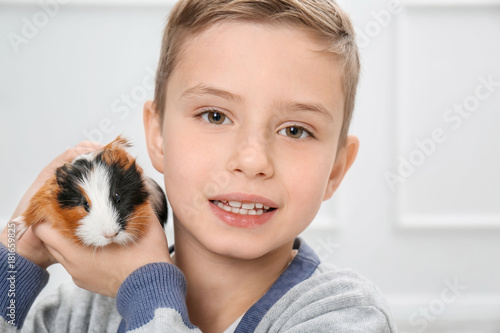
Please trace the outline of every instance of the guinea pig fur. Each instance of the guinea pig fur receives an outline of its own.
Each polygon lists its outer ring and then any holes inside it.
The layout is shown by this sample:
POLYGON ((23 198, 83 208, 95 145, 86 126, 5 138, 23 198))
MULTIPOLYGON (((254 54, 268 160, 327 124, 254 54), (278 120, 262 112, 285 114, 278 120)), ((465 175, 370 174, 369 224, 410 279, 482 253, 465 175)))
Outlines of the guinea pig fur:
POLYGON ((55 175, 50 179, 35 193, 23 215, 13 220, 17 225, 17 235, 18 239, 32 225, 43 220, 51 222, 52 226, 68 237, 85 246, 100 247, 115 243, 123 245, 138 239, 145 230, 150 218, 148 206, 152 208, 164 228, 168 213, 165 194, 158 184, 150 178, 143 175, 143 170, 126 150, 130 145, 127 140, 120 136, 114 141, 97 151, 79 156, 71 162, 57 169, 55 175))

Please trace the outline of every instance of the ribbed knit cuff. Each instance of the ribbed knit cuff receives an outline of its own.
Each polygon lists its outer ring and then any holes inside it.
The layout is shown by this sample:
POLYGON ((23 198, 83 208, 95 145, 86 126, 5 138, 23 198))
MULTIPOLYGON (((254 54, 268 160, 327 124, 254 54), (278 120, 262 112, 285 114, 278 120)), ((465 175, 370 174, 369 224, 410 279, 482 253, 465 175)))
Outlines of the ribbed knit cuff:
POLYGON ((0 243, 0 315, 9 323, 19 329, 22 327, 27 314, 37 296, 47 283, 49 278, 48 272, 24 257, 13 252, 13 248, 9 250, 6 246, 0 243))
POLYGON ((186 292, 186 281, 182 272, 175 265, 166 263, 152 263, 143 266, 134 271, 122 284, 119 289, 116 298, 118 311, 125 321, 127 331, 138 328, 148 323, 153 319, 155 310, 161 308, 170 308, 176 310, 181 316, 185 325, 191 328, 195 327, 189 321, 185 298, 186 292))

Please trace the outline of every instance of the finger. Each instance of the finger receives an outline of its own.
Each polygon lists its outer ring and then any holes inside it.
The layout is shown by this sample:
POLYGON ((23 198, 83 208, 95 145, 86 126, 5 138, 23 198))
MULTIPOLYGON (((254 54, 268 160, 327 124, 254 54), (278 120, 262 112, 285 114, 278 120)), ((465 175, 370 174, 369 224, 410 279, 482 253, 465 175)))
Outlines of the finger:
POLYGON ((63 252, 58 249, 63 247, 68 240, 63 236, 55 229, 51 227, 50 223, 46 222, 42 222, 36 224, 31 227, 33 234, 41 240, 44 244, 47 249, 58 263, 63 258, 62 253, 63 252))
POLYGON ((42 170, 42 173, 47 174, 47 178, 59 167, 60 167, 66 163, 69 163, 76 159, 78 156, 86 154, 91 153, 103 147, 101 144, 89 141, 85 141, 74 147, 70 148, 65 151, 50 163, 47 167, 42 170))
POLYGON ((40 266, 40 267, 45 268, 57 262, 52 256, 43 242, 37 237, 33 231, 33 227, 29 227, 24 234, 22 238, 17 241, 17 245, 16 249, 19 254, 27 258, 40 266))
POLYGON ((74 147, 86 147, 90 148, 99 149, 103 147, 103 146, 101 143, 93 141, 83 141, 79 143, 74 147))
POLYGON ((60 157, 61 161, 65 162, 69 162, 73 161, 76 157, 93 152, 103 147, 102 146, 102 145, 95 143, 93 143, 93 145, 90 141, 89 144, 82 145, 78 145, 65 151, 60 157))

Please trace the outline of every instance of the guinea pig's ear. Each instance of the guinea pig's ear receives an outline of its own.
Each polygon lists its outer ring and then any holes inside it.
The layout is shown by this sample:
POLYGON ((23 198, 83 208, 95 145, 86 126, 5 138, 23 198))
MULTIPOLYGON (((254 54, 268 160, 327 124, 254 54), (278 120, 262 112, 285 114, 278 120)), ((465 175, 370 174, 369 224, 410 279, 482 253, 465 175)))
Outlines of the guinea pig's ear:
POLYGON ((120 135, 118 135, 115 140, 114 140, 107 146, 110 148, 118 149, 122 149, 126 150, 128 148, 132 147, 132 145, 127 139, 120 135))
POLYGON ((62 187, 67 183, 68 175, 69 171, 72 166, 70 163, 65 163, 64 165, 56 169, 56 181, 58 185, 58 186, 62 187))
POLYGON ((129 149, 132 145, 126 138, 120 135, 118 137, 103 148, 103 150, 111 149, 110 150, 116 149, 120 149, 127 150, 128 147, 129 149))

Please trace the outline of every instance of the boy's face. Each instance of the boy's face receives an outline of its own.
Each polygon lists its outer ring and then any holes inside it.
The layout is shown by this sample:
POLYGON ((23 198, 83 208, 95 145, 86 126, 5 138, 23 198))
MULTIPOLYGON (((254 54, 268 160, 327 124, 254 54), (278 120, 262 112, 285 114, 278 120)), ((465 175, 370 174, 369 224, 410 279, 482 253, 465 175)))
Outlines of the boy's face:
POLYGON ((288 244, 311 223, 323 201, 333 194, 356 155, 358 143, 356 138, 348 137, 346 148, 336 151, 343 118, 344 98, 339 66, 333 56, 321 51, 326 47, 299 29, 247 23, 225 23, 210 28, 186 41, 179 55, 179 59, 168 81, 164 123, 154 125, 156 117, 151 116, 151 103, 146 105, 145 118, 149 152, 155 167, 164 174, 166 191, 174 212, 176 231, 213 252, 227 256, 247 259, 256 258, 288 244))

